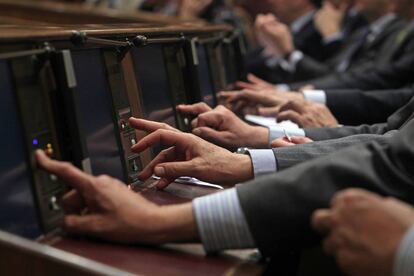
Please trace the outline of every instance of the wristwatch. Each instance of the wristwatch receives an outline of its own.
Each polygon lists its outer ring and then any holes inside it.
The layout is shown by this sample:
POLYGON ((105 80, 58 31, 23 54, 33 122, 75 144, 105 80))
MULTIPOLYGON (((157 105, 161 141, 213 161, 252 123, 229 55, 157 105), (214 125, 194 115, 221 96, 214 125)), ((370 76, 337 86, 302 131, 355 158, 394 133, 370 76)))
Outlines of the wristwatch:
POLYGON ((235 153, 237 154, 248 155, 249 155, 249 148, 245 147, 240 147, 242 148, 238 148, 235 153))

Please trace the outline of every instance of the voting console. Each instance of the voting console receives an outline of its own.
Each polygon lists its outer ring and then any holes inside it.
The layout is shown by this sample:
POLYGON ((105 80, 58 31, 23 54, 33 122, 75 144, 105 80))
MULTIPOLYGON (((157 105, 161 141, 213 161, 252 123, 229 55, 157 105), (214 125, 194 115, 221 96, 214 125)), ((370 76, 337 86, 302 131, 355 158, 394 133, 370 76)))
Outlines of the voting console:
MULTIPOLYGON (((170 26, 129 24, 125 25, 64 26, 40 27, 24 25, 14 25, 0 26, 0 119, 2 124, 1 149, 6 157, 2 159, 0 169, 0 208, 7 211, 0 212, 0 230, 17 236, 11 236, 11 243, 7 243, 9 234, 0 232, 0 256, 8 246, 13 249, 7 258, 30 256, 31 262, 52 266, 59 264, 87 275, 126 272, 137 274, 142 273, 169 274, 180 267, 212 269, 222 274, 243 263, 237 258, 211 259, 188 253, 188 249, 169 249, 160 253, 155 249, 147 249, 106 244, 92 241, 75 240, 66 236, 60 228, 63 215, 60 198, 70 189, 55 176, 38 169, 33 155, 36 149, 43 149, 51 158, 70 162, 86 172, 95 175, 107 174, 135 187, 147 197, 160 204, 180 203, 215 190, 194 187, 183 189, 175 183, 164 192, 157 192, 145 183, 140 183, 137 176, 142 169, 162 148, 156 148, 139 155, 129 149, 145 135, 131 128, 127 122, 130 117, 144 118, 166 123, 184 131, 190 131, 191 118, 178 113, 175 105, 193 103, 201 100, 213 106, 217 103, 216 92, 226 87, 231 81, 228 76, 239 72, 234 64, 233 68, 223 67, 229 48, 236 49, 233 31, 226 26, 206 26, 202 29, 188 25, 170 26), (148 264, 144 258, 159 258, 166 266, 161 269, 157 264, 148 264), (45 244, 54 247, 56 251, 52 258, 46 253, 45 244), (68 261, 75 256, 84 256, 78 264, 68 261), (90 271, 81 265, 89 261, 90 271), (169 270, 167 263, 176 263, 169 270), (109 265, 108 271, 102 264, 109 265), (122 262, 117 257, 122 256, 122 262)), ((246 271, 260 271, 257 266, 248 263, 246 271)))

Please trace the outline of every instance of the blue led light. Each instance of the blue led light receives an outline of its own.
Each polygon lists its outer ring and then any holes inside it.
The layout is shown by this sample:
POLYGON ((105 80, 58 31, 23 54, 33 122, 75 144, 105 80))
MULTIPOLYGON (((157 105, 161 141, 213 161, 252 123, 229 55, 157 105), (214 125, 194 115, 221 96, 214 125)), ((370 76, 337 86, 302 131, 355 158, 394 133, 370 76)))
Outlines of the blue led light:
POLYGON ((35 145, 38 145, 38 140, 37 139, 33 139, 33 143, 32 141, 33 145, 37 146, 35 145))

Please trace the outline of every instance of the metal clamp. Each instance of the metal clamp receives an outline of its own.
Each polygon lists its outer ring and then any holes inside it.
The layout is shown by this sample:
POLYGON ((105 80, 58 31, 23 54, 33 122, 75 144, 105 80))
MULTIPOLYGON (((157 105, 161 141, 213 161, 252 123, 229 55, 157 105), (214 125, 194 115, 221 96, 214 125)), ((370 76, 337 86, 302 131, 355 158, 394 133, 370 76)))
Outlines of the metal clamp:
POLYGON ((32 56, 36 56, 40 55, 53 53, 56 50, 48 43, 44 43, 42 48, 37 49, 25 50, 12 52, 4 53, 0 53, 0 59, 10 59, 23 57, 32 56))

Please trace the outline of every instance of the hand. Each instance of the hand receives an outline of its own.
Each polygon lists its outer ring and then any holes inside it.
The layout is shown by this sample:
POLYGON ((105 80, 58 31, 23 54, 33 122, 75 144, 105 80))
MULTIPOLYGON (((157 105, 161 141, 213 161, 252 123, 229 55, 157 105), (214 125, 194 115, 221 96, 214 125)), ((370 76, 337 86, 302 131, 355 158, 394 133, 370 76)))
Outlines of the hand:
POLYGON ((332 36, 341 32, 341 28, 342 22, 348 8, 349 4, 343 1, 336 7, 331 1, 324 1, 322 8, 316 13, 314 19, 314 23, 316 28, 326 40, 332 36))
POLYGON ((262 148, 267 147, 269 133, 266 128, 252 126, 246 123, 239 118, 232 112, 223 106, 217 106, 214 110, 204 103, 199 103, 191 105, 181 105, 177 107, 180 112, 186 114, 196 115, 198 117, 192 121, 193 133, 194 134, 210 142, 233 151, 240 147, 247 147, 262 148))
POLYGON ((175 241, 192 241, 198 239, 198 234, 192 212, 191 204, 161 207, 150 202, 138 194, 132 191, 123 183, 108 176, 95 177, 84 173, 70 164, 49 159, 42 151, 36 151, 36 159, 39 167, 53 174, 73 187, 74 189, 63 197, 63 206, 66 212, 64 227, 67 231, 74 234, 91 236, 122 243, 135 243, 156 244, 175 241))
POLYGON ((392 275, 393 264, 395 253, 404 234, 414 222, 414 209, 410 206, 394 199, 384 198, 363 190, 355 189, 351 189, 346 191, 338 193, 332 201, 330 210, 319 210, 314 213, 312 219, 312 225, 318 232, 329 234, 324 242, 324 247, 326 252, 335 256, 338 264, 347 275, 374 275, 378 276, 392 275))
POLYGON ((252 74, 248 74, 247 78, 248 82, 246 82, 240 81, 236 82, 236 86, 241 89, 244 89, 257 91, 266 90, 270 90, 274 89, 276 93, 277 90, 276 87, 272 84, 261 79, 252 74))
POLYGON ((219 106, 212 111, 200 114, 192 123, 193 129, 192 133, 208 141, 231 150, 233 151, 239 147, 268 148, 268 140, 269 132, 267 128, 256 126, 251 126, 243 121, 232 112, 223 106, 219 106))
POLYGON ((179 17, 183 19, 189 19, 189 20, 198 18, 199 15, 211 4, 213 0, 181 0, 181 3, 179 9, 179 17))
POLYGON ((260 33, 264 37, 267 44, 266 46, 271 48, 273 52, 275 52, 282 57, 287 55, 293 52, 295 48, 294 45, 292 35, 290 29, 287 25, 280 22, 276 19, 272 20, 268 20, 262 24, 260 33))
POLYGON ((177 111, 184 114, 194 115, 197 116, 203 113, 209 112, 213 109, 205 103, 203 102, 199 102, 201 103, 198 103, 190 105, 178 105, 177 107, 177 111))
POLYGON ((150 133, 155 131, 161 129, 178 132, 182 132, 181 131, 165 123, 161 123, 148 120, 135 118, 131 117, 128 122, 130 126, 136 129, 136 130, 143 131, 147 133, 150 133))
POLYGON ((278 148, 292 146, 309 143, 312 143, 313 141, 313 140, 307 137, 300 137, 292 136, 291 139, 291 141, 286 137, 279 138, 272 141, 271 146, 273 148, 278 148))
POLYGON ((256 17, 254 25, 254 29, 258 43, 263 47, 265 48, 270 47, 271 43, 269 41, 268 43, 268 38, 264 35, 263 30, 263 26, 268 22, 270 22, 278 19, 272 14, 260 14, 256 17))
POLYGON ((282 121, 289 120, 297 124, 303 128, 328 127, 338 127, 338 122, 331 112, 325 105, 317 103, 305 101, 290 101, 280 108, 279 113, 277 117, 278 121, 282 121))
POLYGON ((276 92, 273 90, 267 90, 257 91, 247 90, 238 91, 220 92, 219 96, 222 100, 226 102, 226 105, 232 109, 236 113, 241 113, 244 109, 248 107, 256 109, 256 114, 269 113, 269 107, 274 112, 278 113, 279 108, 291 100, 304 100, 303 94, 294 92, 290 93, 286 93, 276 92))
POLYGON ((236 184, 240 182, 244 182, 253 178, 253 172, 251 160, 249 156, 236 154, 212 144, 194 135, 190 134, 161 129, 154 132, 142 139, 132 147, 132 151, 139 153, 150 147, 160 143, 171 147, 161 152, 139 175, 140 180, 146 180, 154 174, 161 178, 156 186, 161 189, 165 187, 176 179, 182 176, 188 176, 197 178, 204 181, 227 185, 236 184))

